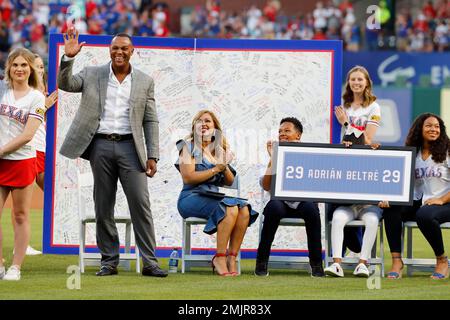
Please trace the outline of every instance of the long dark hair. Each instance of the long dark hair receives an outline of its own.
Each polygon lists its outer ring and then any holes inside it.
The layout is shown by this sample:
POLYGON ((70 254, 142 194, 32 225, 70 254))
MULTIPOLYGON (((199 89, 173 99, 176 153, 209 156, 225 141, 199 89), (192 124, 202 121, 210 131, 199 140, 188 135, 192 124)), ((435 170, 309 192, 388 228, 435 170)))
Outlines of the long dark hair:
POLYGON ((438 116, 432 113, 425 113, 418 116, 413 123, 408 133, 405 144, 407 146, 412 146, 417 148, 418 150, 423 148, 424 141, 423 140, 423 126, 426 119, 433 117, 438 120, 440 128, 440 133, 439 137, 436 141, 430 142, 430 151, 432 155, 432 160, 437 163, 441 163, 445 161, 447 155, 450 155, 450 140, 446 132, 446 128, 443 120, 438 116))

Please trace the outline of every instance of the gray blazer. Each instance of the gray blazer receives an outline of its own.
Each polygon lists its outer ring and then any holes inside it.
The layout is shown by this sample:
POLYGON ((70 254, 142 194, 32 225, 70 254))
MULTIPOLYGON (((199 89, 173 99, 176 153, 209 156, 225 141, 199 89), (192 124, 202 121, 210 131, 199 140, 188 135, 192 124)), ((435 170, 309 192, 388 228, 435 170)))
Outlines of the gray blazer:
MULTIPOLYGON (((62 58, 58 75, 58 88, 68 92, 81 92, 82 96, 79 108, 71 125, 59 153, 67 157, 74 159, 78 157, 89 159, 90 145, 99 125, 101 116, 104 109, 110 69, 110 63, 100 66, 85 67, 80 73, 73 75, 72 70, 74 60, 66 61, 62 58)), ((135 146, 142 166, 145 171, 147 159, 152 158, 159 159, 159 123, 156 110, 154 95, 154 82, 152 78, 141 71, 134 69, 131 88, 130 105, 130 122, 135 146)))

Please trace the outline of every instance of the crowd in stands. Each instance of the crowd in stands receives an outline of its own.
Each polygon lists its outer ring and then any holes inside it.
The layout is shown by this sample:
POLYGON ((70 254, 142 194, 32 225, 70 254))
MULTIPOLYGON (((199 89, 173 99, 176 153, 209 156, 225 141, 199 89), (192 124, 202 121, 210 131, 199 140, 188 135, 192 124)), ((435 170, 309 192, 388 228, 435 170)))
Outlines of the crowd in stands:
POLYGON ((450 48, 449 44, 450 40, 450 33, 449 29, 450 21, 450 1, 446 0, 441 0, 437 1, 426 1, 416 17, 412 16, 410 8, 405 7, 400 9, 396 19, 396 37, 398 50, 403 51, 430 52, 435 51, 448 51, 450 48))
POLYGON ((221 11, 217 0, 209 0, 206 6, 198 6, 193 9, 191 21, 192 35, 198 37, 242 38, 281 39, 301 39, 308 40, 343 39, 348 49, 358 50, 357 44, 361 42, 360 30, 354 14, 352 4, 347 0, 343 0, 338 7, 331 0, 325 5, 321 2, 317 2, 316 9, 312 12, 293 14, 283 11, 281 0, 269 0, 262 9, 254 5, 247 10, 239 12, 229 12, 221 11))
POLYGON ((427 1, 423 7, 419 9, 417 14, 412 14, 413 8, 408 7, 400 8, 400 14, 395 14, 389 9, 385 0, 381 0, 378 4, 380 11, 380 28, 367 28, 365 19, 356 17, 352 3, 348 0, 317 2, 316 7, 312 12, 299 13, 295 15, 285 12, 282 7, 282 2, 278 0, 268 0, 264 8, 253 7, 239 12, 227 12, 220 10, 220 2, 216 0, 207 0, 205 6, 196 6, 192 12, 190 26, 186 26, 187 31, 183 34, 199 37, 226 38, 300 39, 307 40, 313 39, 322 40, 331 40, 342 39, 346 50, 352 51, 389 49, 393 50, 425 52, 449 50, 450 34, 449 30, 450 16, 450 2, 446 0, 427 1))
POLYGON ((76 27, 81 33, 96 34, 116 34, 120 32, 126 32, 133 35, 165 37, 173 36, 205 37, 231 39, 236 38, 286 39, 342 39, 346 50, 354 51, 365 50, 396 49, 400 51, 428 52, 433 51, 449 51, 450 0, 425 1, 423 8, 398 8, 396 14, 390 12, 386 5, 386 0, 381 0, 378 5, 381 9, 381 28, 372 30, 366 27, 366 17, 357 18, 351 0, 325 0, 316 4, 316 8, 311 12, 287 12, 283 9, 282 0, 268 0, 263 7, 252 6, 239 12, 228 12, 222 9, 220 0, 203 0, 205 5, 197 5, 190 10, 188 19, 181 19, 181 30, 170 30, 171 22, 170 8, 166 3, 149 0, 87 0, 80 10, 73 10, 74 4, 68 11, 67 6, 53 8, 48 1, 14 0, 0 0, 0 62, 10 48, 25 47, 43 56, 47 56, 47 42, 49 33, 66 32, 68 16, 72 17, 76 27), (386 32, 387 25, 393 25, 392 32, 386 32))

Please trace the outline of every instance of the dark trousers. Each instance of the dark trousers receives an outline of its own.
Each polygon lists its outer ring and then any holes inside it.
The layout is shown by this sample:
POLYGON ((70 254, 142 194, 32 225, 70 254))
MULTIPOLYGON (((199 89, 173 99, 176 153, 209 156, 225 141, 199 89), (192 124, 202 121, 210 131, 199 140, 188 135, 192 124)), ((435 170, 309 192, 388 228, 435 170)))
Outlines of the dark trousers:
POLYGON ((264 219, 260 242, 258 247, 257 256, 257 261, 266 261, 269 259, 270 251, 276 232, 282 218, 301 218, 305 220, 307 239, 309 254, 310 264, 314 265, 321 264, 322 259, 321 226, 320 213, 317 204, 310 202, 301 202, 297 209, 292 209, 282 201, 278 200, 270 200, 267 204, 263 211, 264 219))
POLYGON ((444 246, 442 236, 442 232, 440 228, 440 224, 446 222, 450 222, 450 204, 440 205, 426 205, 422 206, 422 200, 414 201, 413 206, 393 206, 384 210, 383 215, 387 237, 391 252, 401 253, 401 237, 403 222, 408 221, 416 221, 422 233, 431 246, 436 256, 441 256, 444 252, 444 246))
POLYGON ((97 245, 102 255, 101 264, 116 267, 119 262, 119 252, 120 246, 119 237, 114 218, 114 211, 118 180, 120 179, 129 206, 136 242, 142 257, 144 267, 157 263, 155 252, 156 244, 147 183, 147 177, 139 161, 133 140, 128 140, 116 142, 104 139, 96 138, 91 143, 90 163, 94 178, 94 198, 96 218, 96 229, 97 245))

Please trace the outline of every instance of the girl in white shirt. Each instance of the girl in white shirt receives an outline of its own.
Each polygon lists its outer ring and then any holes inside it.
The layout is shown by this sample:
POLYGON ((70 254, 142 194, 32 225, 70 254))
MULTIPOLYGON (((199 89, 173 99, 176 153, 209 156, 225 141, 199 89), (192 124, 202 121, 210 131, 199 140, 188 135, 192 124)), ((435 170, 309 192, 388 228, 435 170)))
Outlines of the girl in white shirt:
MULTIPOLYGON (((45 158, 46 136, 46 116, 44 116, 44 120, 37 130, 33 141, 36 151, 36 182, 43 192, 44 190, 44 180, 45 158)), ((45 72, 44 64, 42 58, 38 54, 34 54, 35 59, 34 63, 39 77, 39 81, 38 90, 43 93, 46 97, 45 101, 45 105, 46 113, 49 108, 53 106, 57 99, 57 89, 51 94, 47 96, 48 92, 47 83, 47 76, 45 72)), ((29 245, 26 250, 26 255, 38 255, 43 253, 40 251, 35 249, 29 245)), ((12 224, 15 229, 15 223, 14 214, 12 214, 12 224)))
MULTIPOLYGON (((374 149, 380 146, 372 143, 373 138, 379 126, 381 118, 380 109, 379 105, 375 102, 376 97, 372 92, 372 83, 369 74, 365 68, 360 66, 355 66, 347 73, 347 77, 344 96, 343 94, 344 105, 336 107, 335 112, 337 119, 345 130, 343 138, 343 142, 348 148, 353 144, 361 145, 362 144, 371 145, 374 149)), ((334 263, 325 269, 325 273, 331 276, 340 277, 344 276, 343 270, 341 266, 344 237, 344 228, 346 224, 356 219, 362 220, 365 224, 365 230, 362 242, 360 260, 353 273, 355 276, 366 277, 370 275, 367 264, 370 257, 372 248, 376 240, 378 225, 382 215, 382 210, 376 205, 355 204, 348 206, 339 206, 333 212, 331 233, 332 251, 334 263)))
POLYGON ((29 214, 34 180, 36 175, 36 152, 32 141, 35 133, 42 121, 45 113, 45 96, 37 90, 39 82, 38 75, 34 65, 34 54, 28 50, 23 48, 17 48, 10 53, 7 59, 5 70, 5 83, 0 86, 0 129, 2 133, 0 137, 0 209, 2 210, 7 199, 11 193, 13 206, 12 212, 16 225, 14 229, 15 249, 12 264, 7 273, 3 264, 2 238, 0 236, 0 278, 7 280, 20 280, 20 268, 23 261, 30 237, 29 214))
POLYGON ((380 124, 381 116, 380 107, 376 101, 376 97, 372 92, 372 81, 367 70, 361 66, 354 66, 348 73, 345 87, 345 91, 343 95, 344 105, 335 108, 335 114, 338 121, 345 130, 343 141, 346 145, 357 144, 361 144, 370 145, 380 124))
POLYGON ((385 221, 385 226, 392 257, 392 267, 387 278, 396 279, 400 278, 403 267, 401 256, 401 244, 402 222, 407 221, 417 221, 417 225, 433 249, 436 257, 436 266, 431 278, 438 280, 447 278, 449 274, 448 258, 445 253, 440 224, 450 221, 450 141, 443 120, 435 114, 426 113, 417 117, 409 131, 406 141, 406 146, 413 146, 417 148, 417 154, 415 168, 415 183, 414 190, 415 200, 413 206, 396 206, 390 207, 388 202, 380 202, 379 206, 385 209, 383 214, 385 221))

